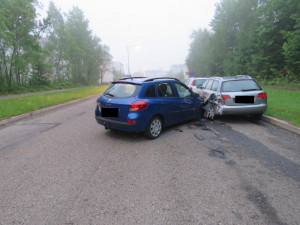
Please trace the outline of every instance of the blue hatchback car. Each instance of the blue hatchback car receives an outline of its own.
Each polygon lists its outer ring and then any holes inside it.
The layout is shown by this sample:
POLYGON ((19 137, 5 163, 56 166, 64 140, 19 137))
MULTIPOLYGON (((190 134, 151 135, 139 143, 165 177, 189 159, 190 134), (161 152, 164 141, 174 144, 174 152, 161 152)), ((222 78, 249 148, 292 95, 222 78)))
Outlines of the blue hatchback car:
POLYGON ((201 110, 202 98, 197 94, 191 91, 185 84, 174 78, 156 78, 134 77, 128 77, 113 82, 110 86, 97 100, 97 106, 95 110, 95 117, 98 123, 102 125, 107 129, 116 130, 121 130, 129 132, 145 132, 146 136, 151 139, 157 138, 160 134, 163 128, 178 123, 193 119, 201 115, 201 110))

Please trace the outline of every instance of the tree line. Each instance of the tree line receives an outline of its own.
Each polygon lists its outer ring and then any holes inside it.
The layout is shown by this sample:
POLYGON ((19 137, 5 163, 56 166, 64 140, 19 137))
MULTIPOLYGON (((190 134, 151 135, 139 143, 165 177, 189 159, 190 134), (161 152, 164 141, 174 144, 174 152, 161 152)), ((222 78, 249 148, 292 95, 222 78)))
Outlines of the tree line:
POLYGON ((191 34, 192 40, 186 62, 189 70, 194 70, 199 77, 216 76, 223 76, 243 74, 251 75, 261 81, 272 82, 300 82, 300 1, 294 0, 222 0, 216 6, 215 16, 210 23, 212 30, 202 29, 198 29, 191 34))
POLYGON ((85 17, 83 12, 79 8, 75 7, 66 14, 62 14, 52 1, 50 3, 47 12, 47 17, 39 21, 37 20, 37 7, 39 7, 39 2, 35 0, 0 0, 0 92, 9 92, 19 88, 41 86, 48 86, 52 84, 56 84, 69 86, 86 85, 94 84, 102 78, 107 68, 108 63, 111 59, 108 46, 101 43, 101 39, 92 33, 89 27, 89 22, 85 17))

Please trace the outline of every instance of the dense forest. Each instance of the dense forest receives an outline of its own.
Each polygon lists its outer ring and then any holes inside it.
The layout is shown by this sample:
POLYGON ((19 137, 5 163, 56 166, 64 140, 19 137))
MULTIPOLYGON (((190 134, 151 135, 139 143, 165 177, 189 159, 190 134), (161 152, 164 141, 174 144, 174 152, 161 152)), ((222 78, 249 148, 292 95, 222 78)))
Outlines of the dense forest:
POLYGON ((225 76, 243 74, 248 74, 265 83, 273 84, 285 82, 294 83, 300 83, 300 1, 296 0, 222 0, 217 4, 214 17, 210 25, 213 30, 201 29, 194 31, 191 35, 192 41, 186 61, 189 70, 194 70, 199 77, 216 76, 225 76))
POLYGON ((93 34, 89 27, 89 23, 80 9, 75 7, 65 15, 60 12, 51 1, 49 5, 46 18, 38 20, 37 9, 39 2, 35 0, 0 0, 0 92, 5 93, 37 87, 46 87, 53 86, 58 88, 82 85, 88 85, 96 83, 101 77, 107 69, 107 63, 110 59, 109 48, 101 43, 101 39, 93 34))

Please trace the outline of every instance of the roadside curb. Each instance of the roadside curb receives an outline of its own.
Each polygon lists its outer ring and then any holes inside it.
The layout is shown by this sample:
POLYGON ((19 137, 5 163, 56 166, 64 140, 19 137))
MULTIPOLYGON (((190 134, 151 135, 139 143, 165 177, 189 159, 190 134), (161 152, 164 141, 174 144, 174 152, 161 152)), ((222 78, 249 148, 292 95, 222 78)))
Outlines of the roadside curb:
POLYGON ((53 110, 63 107, 71 105, 77 103, 82 102, 89 99, 99 96, 99 94, 95 95, 94 95, 78 99, 63 103, 45 108, 37 110, 27 113, 12 117, 5 119, 0 121, 0 126, 4 126, 9 123, 15 122, 19 120, 23 119, 36 115, 53 110))
POLYGON ((298 127, 287 122, 276 118, 264 115, 262 116, 262 120, 271 124, 279 127, 292 132, 297 134, 300 135, 300 127, 298 127))

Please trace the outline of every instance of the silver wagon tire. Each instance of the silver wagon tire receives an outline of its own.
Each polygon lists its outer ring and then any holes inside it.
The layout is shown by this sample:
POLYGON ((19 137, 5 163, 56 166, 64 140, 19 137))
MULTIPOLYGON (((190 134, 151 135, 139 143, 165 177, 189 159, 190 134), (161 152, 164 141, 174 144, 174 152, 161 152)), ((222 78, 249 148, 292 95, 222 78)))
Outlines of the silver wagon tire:
POLYGON ((214 120, 213 119, 215 115, 215 114, 214 110, 212 106, 210 106, 205 112, 205 117, 208 119, 214 120))
POLYGON ((156 116, 157 117, 153 117, 148 124, 146 130, 146 134, 145 132, 147 138, 153 139, 157 138, 160 134, 162 130, 162 121, 160 117, 156 116))

